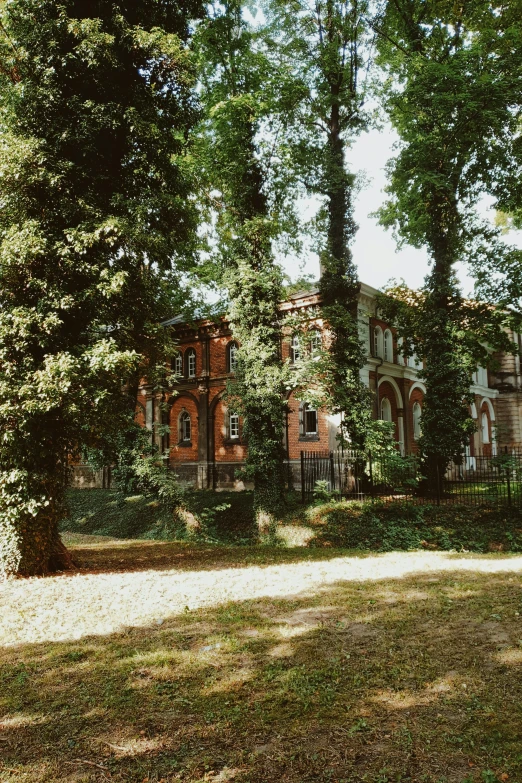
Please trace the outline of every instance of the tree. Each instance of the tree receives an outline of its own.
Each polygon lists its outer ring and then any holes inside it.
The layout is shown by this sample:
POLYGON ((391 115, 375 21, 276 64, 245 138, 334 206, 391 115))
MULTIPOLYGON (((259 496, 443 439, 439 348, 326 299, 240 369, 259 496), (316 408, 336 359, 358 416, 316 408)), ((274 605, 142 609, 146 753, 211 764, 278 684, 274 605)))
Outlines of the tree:
POLYGON ((193 95, 194 73, 188 48, 190 18, 203 15, 199 0, 180 2, 145 0, 131 7, 118 0, 94 0, 86 17, 84 4, 75 0, 13 0, 0 8, 0 344, 0 568, 4 574, 41 574, 71 563, 57 535, 68 477, 68 460, 83 447, 96 447, 131 420, 144 353, 151 363, 160 347, 161 331, 157 323, 161 301, 165 300, 164 271, 190 266, 196 217, 183 158, 186 137, 198 114, 193 95))
POLYGON ((372 35, 367 19, 370 13, 367 0, 297 0, 289 4, 283 0, 270 0, 267 4, 267 14, 275 46, 275 58, 283 60, 292 78, 288 80, 289 103, 293 110, 292 144, 294 165, 308 193, 318 195, 323 203, 315 225, 323 239, 320 250, 321 270, 320 290, 322 316, 329 334, 329 344, 314 368, 316 394, 322 395, 322 402, 331 410, 342 414, 341 424, 344 434, 354 446, 364 446, 371 422, 370 394, 359 376, 366 359, 358 328, 358 298, 360 287, 351 247, 357 227, 353 218, 353 204, 356 182, 346 163, 345 148, 368 126, 369 118, 364 106, 368 88, 367 75, 371 60, 372 35))
MULTIPOLYGON (((467 337, 469 309, 459 290, 455 276, 456 263, 494 254, 494 247, 487 243, 489 229, 477 219, 476 205, 481 193, 491 191, 503 176, 506 142, 515 135, 520 111, 520 67, 514 71, 515 54, 520 55, 519 32, 512 24, 515 17, 479 0, 457 4, 447 1, 389 0, 383 18, 373 25, 379 34, 380 61, 389 74, 385 104, 400 139, 399 155, 388 166, 390 199, 381 212, 381 223, 394 228, 399 238, 417 247, 427 246, 433 266, 416 304, 415 332, 404 335, 426 362, 420 374, 425 379, 427 392, 423 407, 421 449, 425 459, 428 476, 433 482, 437 473, 442 476, 450 459, 461 455, 473 424, 468 409, 470 380, 477 360, 486 361, 483 348, 475 352, 480 343, 467 337)), ((492 341, 503 339, 498 329, 488 328, 484 325, 492 341)), ((481 307, 482 316, 487 321, 491 307, 481 307)))
POLYGON ((206 157, 205 175, 217 228, 217 250, 229 301, 229 315, 233 331, 239 342, 234 384, 229 388, 229 403, 243 416, 243 436, 249 447, 244 474, 254 481, 254 502, 258 523, 262 530, 269 529, 284 501, 284 370, 280 353, 281 328, 279 310, 283 294, 281 268, 275 263, 272 244, 281 232, 285 189, 283 169, 275 154, 281 155, 281 145, 272 146, 266 139, 274 140, 274 133, 265 127, 265 138, 262 131, 265 122, 277 122, 275 75, 271 73, 260 36, 245 19, 242 3, 232 0, 214 5, 210 18, 199 26, 201 72, 206 119, 201 128, 202 148, 206 157))

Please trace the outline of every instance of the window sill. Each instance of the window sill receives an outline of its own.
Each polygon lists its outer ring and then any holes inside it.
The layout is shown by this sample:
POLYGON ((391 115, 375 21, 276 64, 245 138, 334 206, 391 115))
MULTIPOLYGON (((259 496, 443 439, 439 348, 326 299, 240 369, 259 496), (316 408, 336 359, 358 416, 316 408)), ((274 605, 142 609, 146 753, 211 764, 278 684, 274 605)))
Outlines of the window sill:
POLYGON ((225 438, 223 441, 224 445, 243 445, 241 438, 237 437, 239 438, 225 438))
POLYGON ((192 442, 190 441, 179 441, 177 445, 182 448, 191 448, 192 446, 192 442))
POLYGON ((321 440, 320 439, 319 435, 302 435, 300 436, 299 437, 299 442, 317 441, 321 440))

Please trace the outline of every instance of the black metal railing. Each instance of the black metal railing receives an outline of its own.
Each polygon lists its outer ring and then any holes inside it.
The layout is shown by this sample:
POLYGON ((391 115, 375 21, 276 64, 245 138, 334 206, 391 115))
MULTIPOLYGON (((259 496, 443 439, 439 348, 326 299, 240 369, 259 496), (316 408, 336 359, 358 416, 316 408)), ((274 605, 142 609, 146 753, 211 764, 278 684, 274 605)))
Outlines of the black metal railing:
POLYGON ((347 451, 301 452, 301 488, 303 501, 331 493, 347 499, 360 500, 381 499, 387 501, 404 499, 415 503, 481 505, 522 505, 522 451, 506 449, 495 455, 464 455, 459 462, 452 462, 442 476, 438 474, 430 480, 423 473, 423 466, 418 456, 414 454, 403 456, 398 453, 375 456, 370 453, 347 451))

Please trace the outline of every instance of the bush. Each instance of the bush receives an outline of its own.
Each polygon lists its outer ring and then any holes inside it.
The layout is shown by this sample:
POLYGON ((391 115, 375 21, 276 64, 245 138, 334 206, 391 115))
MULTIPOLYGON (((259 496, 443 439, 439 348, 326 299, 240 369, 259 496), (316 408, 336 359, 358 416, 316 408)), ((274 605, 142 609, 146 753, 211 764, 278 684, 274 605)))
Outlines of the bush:
POLYGON ((522 513, 521 509, 459 506, 418 506, 405 502, 384 503, 380 502, 368 503, 340 502, 326 504, 315 512, 322 524, 313 542, 315 546, 326 545, 378 551, 429 549, 481 552, 496 551, 522 552, 522 513))
POLYGON ((190 528, 163 503, 147 495, 138 493, 127 495, 111 490, 93 489, 89 490, 69 490, 67 497, 69 512, 60 525, 61 531, 110 536, 123 539, 192 540, 220 543, 243 544, 255 543, 257 539, 257 529, 254 523, 252 492, 243 493, 185 492, 184 501, 196 524, 190 528))

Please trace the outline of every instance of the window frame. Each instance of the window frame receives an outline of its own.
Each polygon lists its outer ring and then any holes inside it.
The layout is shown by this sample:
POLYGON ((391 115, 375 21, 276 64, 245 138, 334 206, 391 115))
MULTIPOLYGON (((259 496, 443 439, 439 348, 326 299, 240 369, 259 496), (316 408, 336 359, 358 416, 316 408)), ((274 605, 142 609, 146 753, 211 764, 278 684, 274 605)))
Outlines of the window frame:
POLYGON ((300 359, 301 351, 301 346, 300 335, 296 333, 292 337, 290 351, 291 349, 291 363, 294 364, 300 359))
POLYGON ((490 430, 490 420, 486 410, 483 410, 481 414, 481 432, 482 444, 486 445, 490 444, 492 440, 490 430), (486 430, 487 439, 483 437, 486 430))
POLYGON ((380 412, 379 410, 381 420, 386 422, 393 423, 393 413, 392 409, 391 402, 387 396, 381 397, 380 406, 380 412), (384 407, 389 411, 389 418, 385 418, 383 415, 384 407))
POLYGON ((234 339, 227 344, 227 373, 235 373, 237 365, 237 352, 239 348, 238 344, 234 339))
POLYGON ((227 416, 228 426, 228 437, 230 440, 239 441, 240 437, 240 418, 238 413, 232 412, 228 412, 227 416))
POLYGON ((183 373, 184 361, 183 352, 180 350, 171 360, 171 369, 173 374, 177 377, 183 377, 183 373))
POLYGON ((393 345, 393 335, 390 329, 385 329, 383 335, 383 359, 388 362, 393 363, 394 356, 393 345))
POLYGON ((190 413, 186 409, 182 409, 178 416, 178 445, 183 446, 188 446, 192 445, 192 425, 190 413), (187 430, 186 426, 188 423, 188 437, 185 437, 187 430))
POLYGON ((381 327, 377 325, 374 327, 373 334, 373 354, 374 358, 383 358, 383 332, 381 327))
POLYGON ((194 348, 189 348, 185 353, 186 378, 191 379, 196 378, 197 373, 196 356, 196 352, 194 348), (193 374, 191 371, 191 366, 193 362, 193 374))
POLYGON ((313 407, 308 402, 302 402, 299 407, 299 440, 303 441, 319 440, 319 417, 317 408, 313 407), (315 417, 315 430, 308 430, 308 418, 312 413, 315 417))

